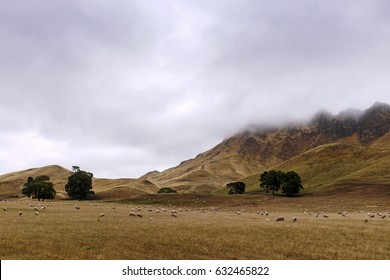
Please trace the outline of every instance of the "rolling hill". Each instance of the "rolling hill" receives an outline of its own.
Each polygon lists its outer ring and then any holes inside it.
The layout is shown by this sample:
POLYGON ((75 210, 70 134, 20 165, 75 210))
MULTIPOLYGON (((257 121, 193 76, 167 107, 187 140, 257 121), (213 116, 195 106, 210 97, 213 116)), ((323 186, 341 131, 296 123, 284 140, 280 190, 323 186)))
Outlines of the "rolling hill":
MULTIPOLYGON (((33 168, 25 170, 2 175, 0 175, 0 199, 13 198, 22 197, 21 191, 24 184, 30 176, 32 177, 36 177, 40 175, 45 175, 49 176, 57 192, 56 198, 61 199, 67 198, 67 195, 64 189, 67 179, 73 172, 58 165, 53 165, 37 168, 33 168)), ((93 190, 95 191, 97 199, 103 199, 112 200, 132 197, 150 193, 156 193, 159 188, 151 182, 146 179, 129 179, 125 178, 119 179, 109 179, 93 178, 93 190)))

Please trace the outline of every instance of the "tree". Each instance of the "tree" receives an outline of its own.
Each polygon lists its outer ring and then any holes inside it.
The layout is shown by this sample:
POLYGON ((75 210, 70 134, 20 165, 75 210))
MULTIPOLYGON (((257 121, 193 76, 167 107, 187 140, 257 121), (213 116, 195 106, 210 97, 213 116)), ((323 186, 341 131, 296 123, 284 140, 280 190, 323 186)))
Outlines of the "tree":
POLYGON ((260 187, 265 188, 267 195, 271 190, 273 196, 276 190, 277 193, 281 187, 282 179, 284 172, 272 170, 267 172, 268 171, 263 172, 260 176, 260 187))
POLYGON ((39 202, 42 198, 42 200, 47 199, 54 199, 56 195, 56 192, 53 186, 53 182, 50 182, 50 177, 45 175, 41 175, 34 179, 33 177, 28 177, 27 181, 24 185, 22 191, 23 194, 29 197, 32 197, 33 199, 38 198, 39 202))
POLYGON ((288 196, 292 196, 295 194, 299 193, 302 188, 303 190, 302 182, 300 177, 297 172, 292 171, 290 171, 284 174, 282 185, 282 192, 287 194, 288 196))
POLYGON ((260 176, 260 187, 265 188, 266 192, 272 191, 273 195, 281 189, 283 193, 285 193, 289 196, 299 193, 302 188, 303 190, 302 182, 300 177, 297 172, 292 171, 286 172, 272 170, 268 172, 267 171, 263 172, 260 176))
POLYGON ((75 199, 85 199, 91 196, 93 196, 94 192, 92 190, 92 181, 93 175, 92 173, 81 170, 78 168, 74 168, 75 172, 70 176, 68 177, 68 181, 66 185, 65 186, 65 190, 68 194, 70 198, 75 199))
POLYGON ((241 194, 245 193, 246 186, 245 183, 241 182, 230 182, 232 183, 228 183, 226 186, 229 190, 228 194, 230 195, 233 194, 241 194))

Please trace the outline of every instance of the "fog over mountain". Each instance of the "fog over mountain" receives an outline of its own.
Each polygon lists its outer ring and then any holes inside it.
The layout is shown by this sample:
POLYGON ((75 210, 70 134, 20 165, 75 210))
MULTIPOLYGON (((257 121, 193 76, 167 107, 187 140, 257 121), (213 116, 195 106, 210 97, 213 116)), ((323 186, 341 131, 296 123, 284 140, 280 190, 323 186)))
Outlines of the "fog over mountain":
POLYGON ((0 174, 28 168, 56 164, 69 168, 73 165, 78 165, 100 177, 137 177, 151 170, 164 170, 215 146, 223 139, 251 126, 279 124, 302 119, 307 120, 323 109, 335 115, 348 108, 356 108, 347 114, 356 116, 377 101, 390 103, 388 76, 390 69, 390 26, 388 1, 311 1, 307 0, 257 1, 188 1, 168 0, 162 6, 160 1, 62 1, 37 0, 33 1, 0 1, 0 151, 0 174))

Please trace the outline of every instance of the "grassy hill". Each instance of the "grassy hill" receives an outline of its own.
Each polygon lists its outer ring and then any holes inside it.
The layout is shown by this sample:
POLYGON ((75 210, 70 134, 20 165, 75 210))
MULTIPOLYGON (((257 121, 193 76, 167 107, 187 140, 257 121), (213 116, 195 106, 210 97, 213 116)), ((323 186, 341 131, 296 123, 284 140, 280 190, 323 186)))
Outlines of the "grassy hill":
MULTIPOLYGON (((385 193, 390 194, 390 149, 382 143, 387 143, 390 133, 388 133, 369 146, 364 146, 345 143, 335 143, 322 145, 309 150, 296 157, 274 166, 270 169, 286 171, 293 170, 300 174, 304 183, 305 193, 310 193, 321 194, 334 192, 338 192, 342 189, 349 189, 354 188, 361 191, 366 190, 367 192, 374 191, 380 187, 385 190, 385 193)), ((259 173, 241 179, 248 184, 247 191, 253 191, 259 190, 259 173)))
MULTIPOLYGON (((67 178, 73 173, 71 171, 60 166, 56 165, 41 167, 24 170, 7 174, 0 175, 0 199, 13 198, 22 197, 21 191, 24 184, 30 176, 34 178, 41 175, 45 175, 49 176, 57 192, 57 199, 63 199, 68 197, 64 189, 67 182, 67 178)), ((129 179, 125 178, 121 179, 107 179, 93 178, 93 189, 96 194, 96 198, 112 200, 132 197, 150 193, 156 193, 159 189, 156 185, 145 179, 129 179)))

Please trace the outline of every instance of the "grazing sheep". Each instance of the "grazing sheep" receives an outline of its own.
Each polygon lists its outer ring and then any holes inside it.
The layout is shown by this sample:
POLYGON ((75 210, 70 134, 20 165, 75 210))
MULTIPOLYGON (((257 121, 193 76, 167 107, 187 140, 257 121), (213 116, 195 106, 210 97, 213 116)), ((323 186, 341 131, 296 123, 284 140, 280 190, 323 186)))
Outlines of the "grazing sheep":
POLYGON ((18 215, 19 214, 20 217, 23 213, 22 211, 19 211, 18 215))
POLYGON ((371 218, 375 218, 375 214, 373 213, 368 213, 368 217, 371 218))
POLYGON ((176 218, 177 217, 177 213, 173 212, 172 211, 171 216, 176 218))
POLYGON ((98 218, 98 221, 100 221, 100 218, 105 217, 105 213, 101 213, 98 218))
POLYGON ((329 216, 325 214, 322 216, 325 218, 329 218, 329 216))
POLYGON ((142 214, 138 213, 136 215, 137 217, 142 218, 143 217, 142 214))
POLYGON ((365 218, 364 223, 368 223, 368 219, 366 219, 365 218))
POLYGON ((277 223, 279 221, 284 221, 284 217, 277 217, 276 219, 277 223))
POLYGON ((294 216, 292 221, 295 222, 297 221, 297 218, 295 217, 294 216))
POLYGON ((3 210, 5 213, 7 210, 7 208, 4 207, 3 210))
POLYGON ((75 204, 75 209, 78 210, 80 209, 80 206, 76 205, 75 204))
POLYGON ((37 216, 39 215, 39 212, 37 211, 35 211, 34 215, 37 216))

